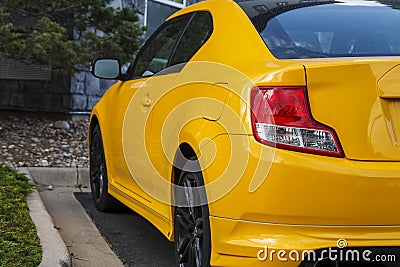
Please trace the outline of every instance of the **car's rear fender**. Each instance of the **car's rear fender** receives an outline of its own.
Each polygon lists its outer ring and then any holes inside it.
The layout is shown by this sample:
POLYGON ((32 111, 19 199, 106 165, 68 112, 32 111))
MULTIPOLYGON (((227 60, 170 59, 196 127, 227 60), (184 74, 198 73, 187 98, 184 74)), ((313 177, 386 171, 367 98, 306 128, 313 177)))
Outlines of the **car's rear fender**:
POLYGON ((373 58, 350 58, 318 60, 304 60, 300 61, 305 65, 307 76, 307 87, 312 114, 315 119, 335 129, 347 158, 357 160, 380 161, 400 161, 399 131, 400 127, 399 117, 400 90, 398 86, 399 58, 373 58))

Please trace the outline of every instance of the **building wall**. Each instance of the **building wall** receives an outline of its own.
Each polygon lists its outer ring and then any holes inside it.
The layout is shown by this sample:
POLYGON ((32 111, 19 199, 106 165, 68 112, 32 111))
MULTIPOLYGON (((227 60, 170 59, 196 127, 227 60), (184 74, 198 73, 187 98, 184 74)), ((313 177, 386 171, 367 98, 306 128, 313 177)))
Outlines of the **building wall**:
MULTIPOLYGON (((71 103, 71 112, 90 112, 94 106, 100 99, 105 92, 110 86, 114 81, 103 80, 93 77, 88 70, 84 70, 80 73, 76 74, 71 77, 70 85, 71 103)), ((144 25, 145 4, 145 0, 113 0, 110 5, 115 8, 119 8, 128 7, 137 9, 141 25, 144 25)))
POLYGON ((51 77, 48 81, 38 80, 27 80, 5 79, 0 79, 0 109, 11 110, 34 111, 59 112, 67 112, 71 111, 72 97, 70 93, 70 75, 61 72, 51 71, 51 77))

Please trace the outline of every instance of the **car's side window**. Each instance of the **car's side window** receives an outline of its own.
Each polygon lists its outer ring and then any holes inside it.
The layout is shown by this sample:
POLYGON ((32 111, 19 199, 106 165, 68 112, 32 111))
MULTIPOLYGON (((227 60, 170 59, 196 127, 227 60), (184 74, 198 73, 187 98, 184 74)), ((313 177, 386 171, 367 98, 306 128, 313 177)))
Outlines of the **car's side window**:
POLYGON ((186 26, 190 19, 193 14, 188 14, 172 20, 168 22, 152 37, 139 54, 135 64, 133 72, 131 76, 136 77, 144 77, 153 75, 167 67, 170 57, 186 26))
POLYGON ((213 31, 213 24, 212 17, 210 13, 206 11, 201 11, 194 14, 194 15, 177 46, 171 59, 169 65, 171 66, 182 63, 188 62, 194 55, 203 45, 208 39, 211 35, 213 31))

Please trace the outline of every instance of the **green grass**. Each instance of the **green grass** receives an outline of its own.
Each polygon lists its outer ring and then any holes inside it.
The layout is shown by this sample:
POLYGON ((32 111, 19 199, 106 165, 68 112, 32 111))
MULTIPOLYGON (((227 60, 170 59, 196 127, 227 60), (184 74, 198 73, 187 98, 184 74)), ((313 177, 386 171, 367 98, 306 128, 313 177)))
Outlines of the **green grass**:
POLYGON ((42 252, 40 243, 37 235, 35 226, 30 217, 26 200, 26 196, 35 186, 29 183, 25 175, 13 170, 6 166, 0 164, 0 267, 17 266, 27 266, 31 267, 40 265, 42 252))

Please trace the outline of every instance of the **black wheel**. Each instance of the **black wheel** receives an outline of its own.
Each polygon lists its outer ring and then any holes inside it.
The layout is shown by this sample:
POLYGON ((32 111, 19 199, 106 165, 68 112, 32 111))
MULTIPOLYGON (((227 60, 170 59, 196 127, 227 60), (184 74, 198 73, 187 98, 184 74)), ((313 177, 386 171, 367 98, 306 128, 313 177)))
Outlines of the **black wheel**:
POLYGON ((95 206, 99 211, 106 212, 120 211, 123 205, 108 193, 108 185, 107 170, 102 139, 100 130, 99 125, 96 125, 91 135, 90 156, 90 182, 92 195, 94 202, 95 206))
POLYGON ((204 185, 201 173, 182 172, 179 182, 180 189, 175 192, 176 205, 175 210, 174 237, 174 245, 176 261, 176 265, 180 267, 206 267, 210 266, 211 243, 211 239, 209 219, 209 212, 206 198, 204 190, 199 190, 198 187, 204 185))

